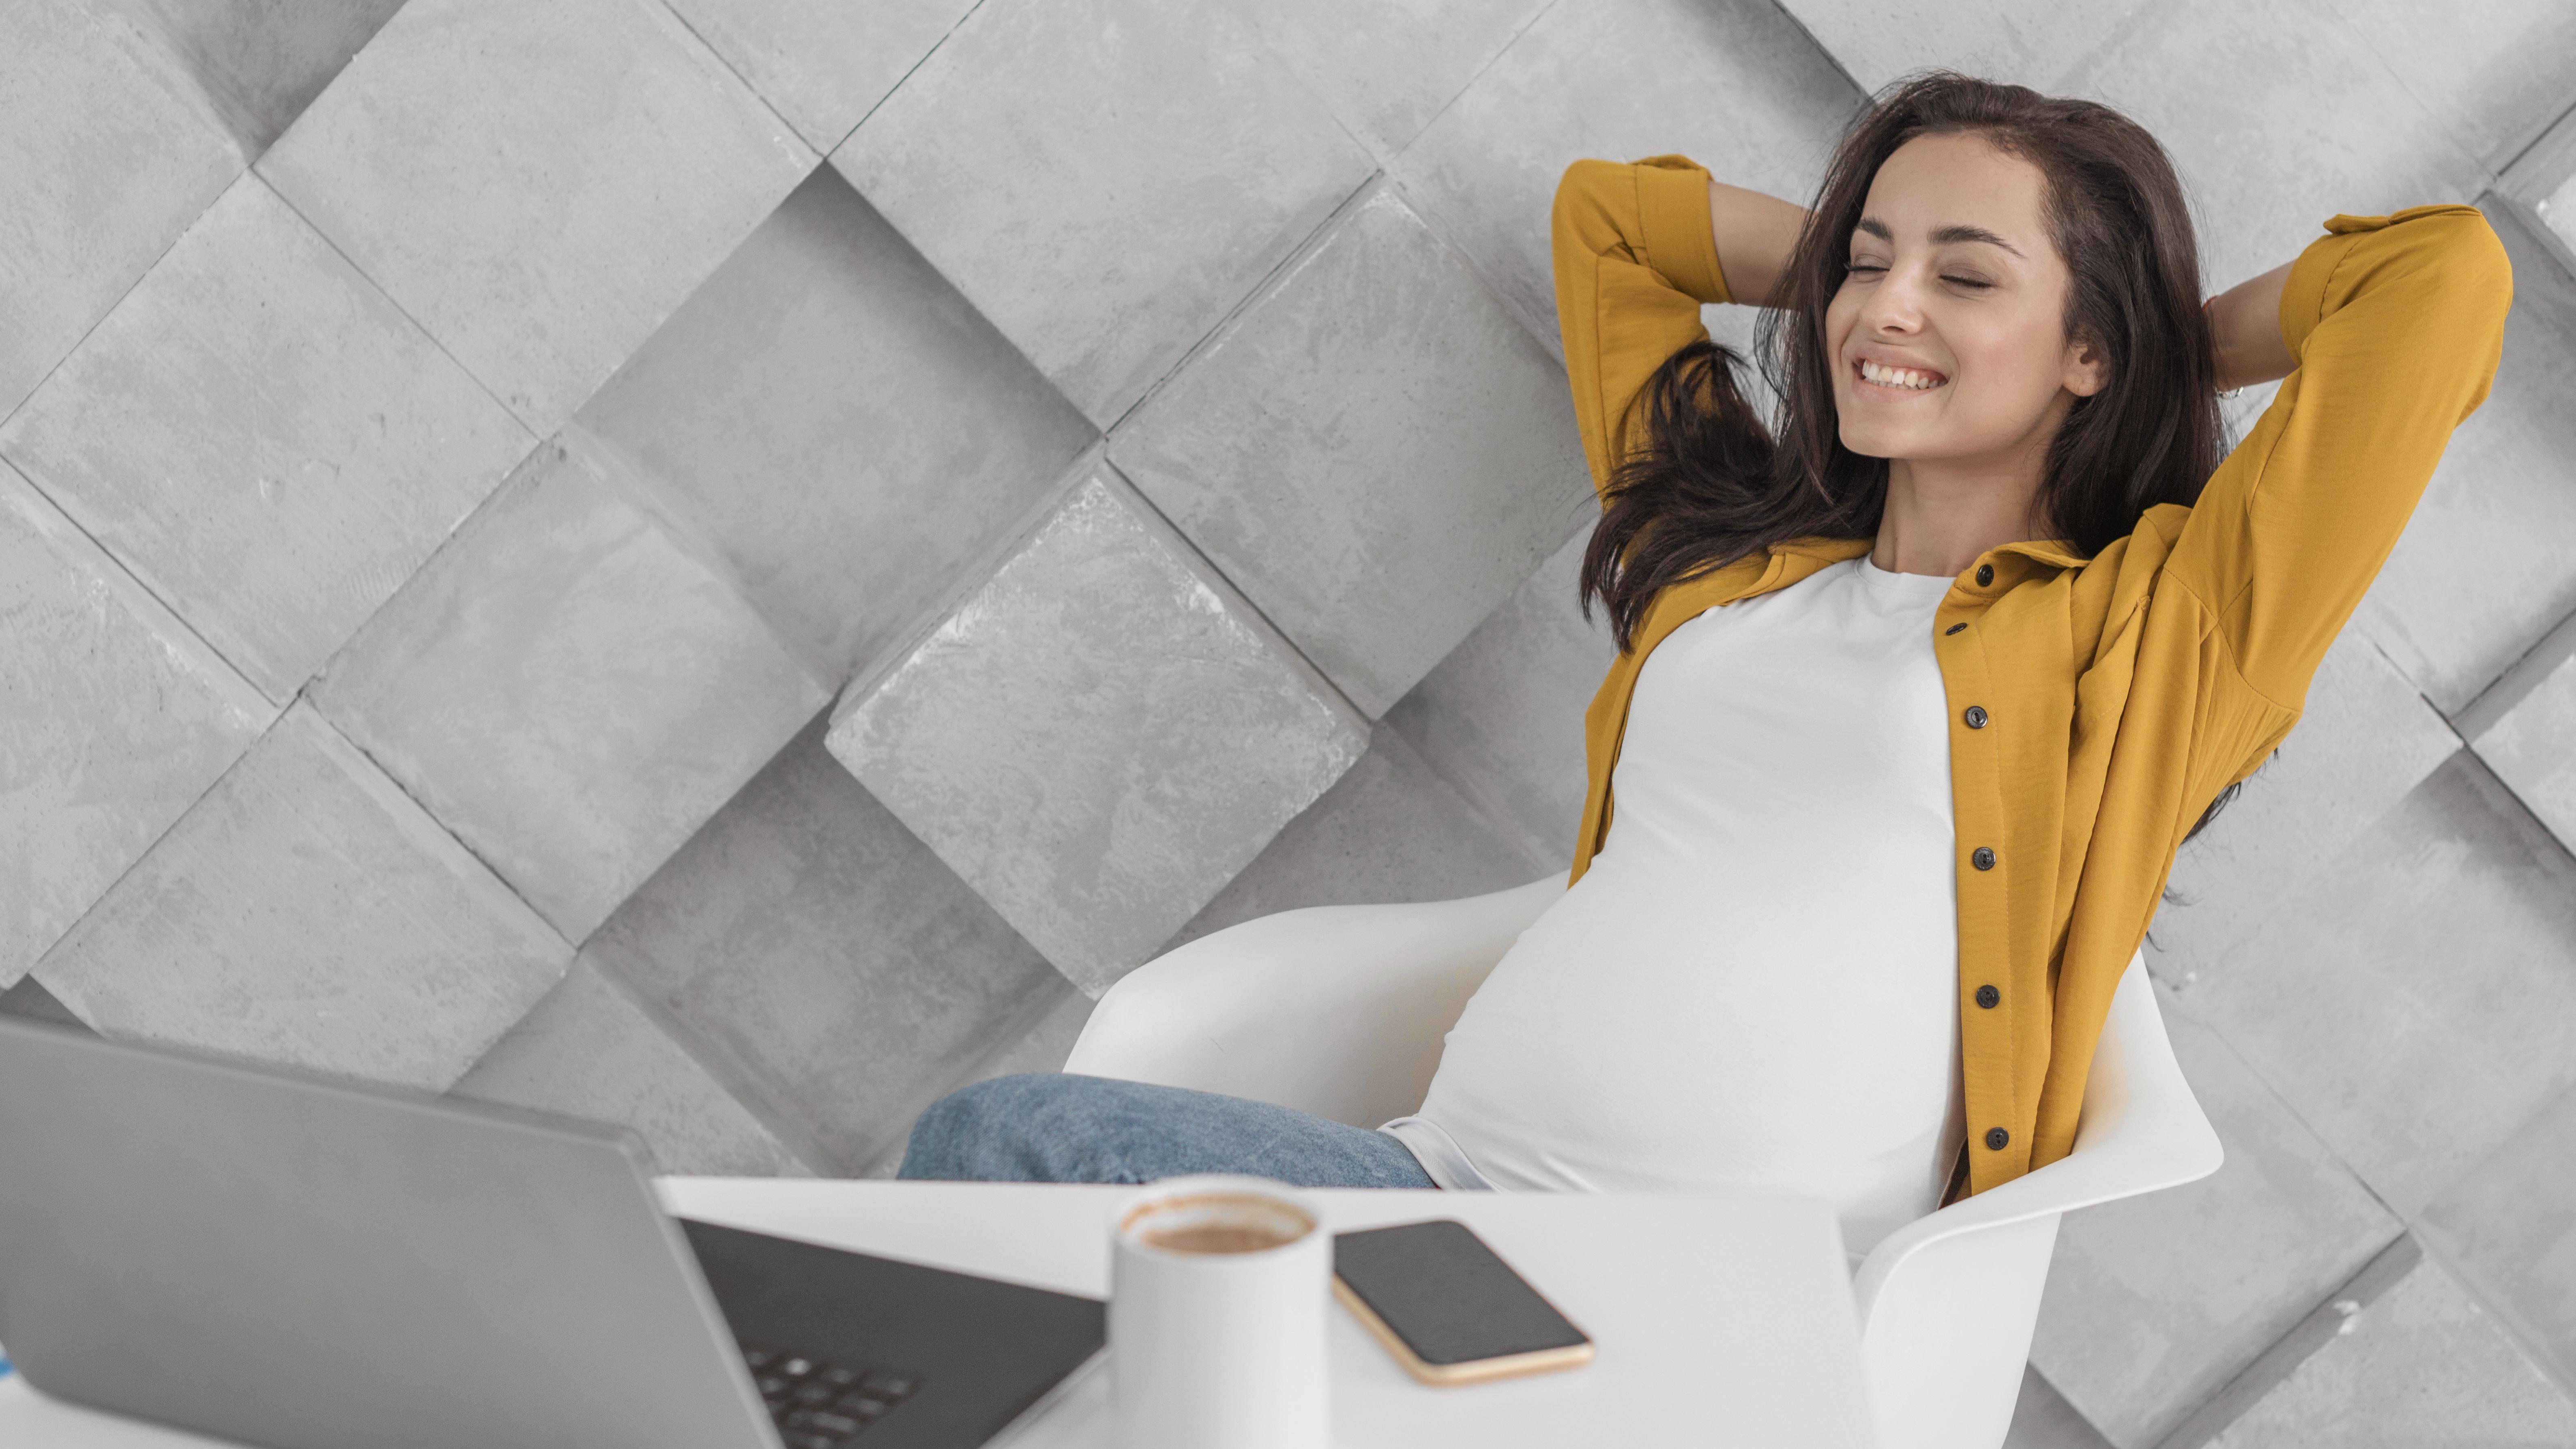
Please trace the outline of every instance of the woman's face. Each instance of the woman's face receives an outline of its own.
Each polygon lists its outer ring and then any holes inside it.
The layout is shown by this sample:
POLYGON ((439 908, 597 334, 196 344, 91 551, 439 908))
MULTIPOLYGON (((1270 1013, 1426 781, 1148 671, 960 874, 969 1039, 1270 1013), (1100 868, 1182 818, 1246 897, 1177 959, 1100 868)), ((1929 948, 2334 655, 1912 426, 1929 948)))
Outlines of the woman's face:
POLYGON ((1826 341, 1836 365, 1835 392, 1841 442, 1856 454, 1912 462, 2000 463, 2046 446, 2075 398, 2098 392, 2106 378, 2095 348, 2066 339, 2063 320, 2070 276, 2047 227, 2044 173, 1974 134, 1920 136, 1894 151, 1877 172, 1848 245, 1849 270, 1826 310, 1826 341))

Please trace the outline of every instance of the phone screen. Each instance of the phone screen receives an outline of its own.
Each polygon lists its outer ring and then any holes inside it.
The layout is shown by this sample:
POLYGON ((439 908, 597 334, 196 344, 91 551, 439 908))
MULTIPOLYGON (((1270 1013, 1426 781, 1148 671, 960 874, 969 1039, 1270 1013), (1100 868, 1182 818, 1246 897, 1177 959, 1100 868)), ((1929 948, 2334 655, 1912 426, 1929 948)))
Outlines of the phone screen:
POLYGON ((1578 1366, 1592 1357, 1592 1342, 1460 1221, 1436 1220, 1335 1235, 1336 1294, 1410 1373, 1428 1383, 1456 1384, 1578 1366))

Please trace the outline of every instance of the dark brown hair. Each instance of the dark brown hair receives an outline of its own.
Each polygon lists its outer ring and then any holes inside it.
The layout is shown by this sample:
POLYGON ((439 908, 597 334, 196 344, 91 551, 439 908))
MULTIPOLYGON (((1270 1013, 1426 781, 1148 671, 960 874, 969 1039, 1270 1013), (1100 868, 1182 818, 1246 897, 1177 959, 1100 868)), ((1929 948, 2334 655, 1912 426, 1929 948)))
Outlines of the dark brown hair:
MULTIPOLYGON (((1924 135, 1974 133, 2043 173, 2053 239, 2070 272, 2064 332, 2093 344, 2108 361, 2106 386, 2076 401, 2049 449, 2037 505, 2056 536, 2088 558, 2132 530, 2150 505, 2193 502, 2219 460, 2223 435, 2194 234, 2184 191, 2166 153, 2147 131, 2108 106, 1935 71, 1895 84, 1856 120, 1838 146, 1773 301, 1761 316, 1755 353, 1779 407, 1769 426, 1747 399, 1737 353, 1706 340, 1687 345, 1660 366, 1613 432, 1615 466, 1581 572, 1584 609, 1601 602, 1623 651, 1659 591, 1794 538, 1861 538, 1877 533, 1886 497, 1887 461, 1855 454, 1841 444, 1825 312, 1846 274, 1849 242, 1879 167, 1904 143, 1924 135)), ((2195 834, 2235 790, 2231 786, 2193 828, 2195 834)))

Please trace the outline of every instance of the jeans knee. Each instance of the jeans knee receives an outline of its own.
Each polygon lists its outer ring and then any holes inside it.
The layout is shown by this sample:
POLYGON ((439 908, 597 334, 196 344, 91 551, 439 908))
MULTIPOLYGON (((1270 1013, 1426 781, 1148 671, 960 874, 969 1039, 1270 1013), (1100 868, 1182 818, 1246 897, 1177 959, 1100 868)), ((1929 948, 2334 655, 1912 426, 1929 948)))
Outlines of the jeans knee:
POLYGON ((926 1107, 913 1124, 898 1177, 912 1179, 991 1180, 1005 1161, 1014 1156, 1010 1140, 1044 1099, 1045 1084, 1057 1074, 1039 1073, 990 1079, 955 1090, 926 1107))

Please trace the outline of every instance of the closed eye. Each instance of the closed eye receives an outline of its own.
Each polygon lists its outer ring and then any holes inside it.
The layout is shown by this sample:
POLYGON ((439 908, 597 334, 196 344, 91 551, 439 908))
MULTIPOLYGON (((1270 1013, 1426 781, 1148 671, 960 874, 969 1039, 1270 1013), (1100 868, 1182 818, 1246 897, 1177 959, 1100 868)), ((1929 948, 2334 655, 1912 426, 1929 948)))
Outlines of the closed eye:
POLYGON ((1943 280, 1955 285, 1972 289, 1991 289, 1995 284, 1979 279, 1955 276, 1944 276, 1943 280))

